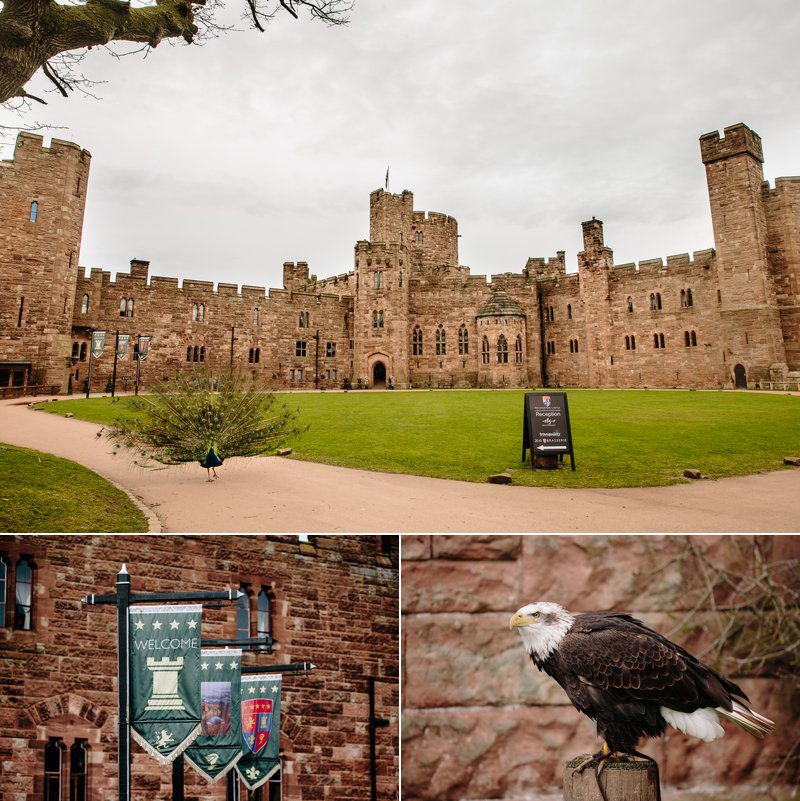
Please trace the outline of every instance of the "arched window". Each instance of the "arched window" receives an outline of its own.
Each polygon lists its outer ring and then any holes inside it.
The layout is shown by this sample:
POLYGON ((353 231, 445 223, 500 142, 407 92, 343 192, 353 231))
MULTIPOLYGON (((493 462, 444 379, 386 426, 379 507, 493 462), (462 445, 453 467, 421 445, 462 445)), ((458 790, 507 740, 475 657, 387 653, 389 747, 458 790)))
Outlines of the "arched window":
POLYGON ((657 311, 662 309, 662 302, 660 293, 656 293, 655 295, 657 311))
POLYGON ((125 298, 121 298, 119 306, 119 317, 125 317, 127 312, 127 301, 125 298))
POLYGON ((343 318, 343 333, 347 334, 349 331, 349 315, 350 314, 346 313, 343 318))
POLYGON ((193 356, 192 361, 194 362, 198 362, 199 358, 199 348, 198 346, 194 346, 193 351, 193 356))
POLYGON ((257 597, 257 636, 261 638, 271 635, 271 616, 269 591, 266 587, 262 587, 257 597))
POLYGON ((128 317, 133 317, 134 311, 134 298, 129 298, 127 302, 127 306, 126 315, 128 317))
POLYGON ((76 739, 70 750, 70 790, 69 797, 70 801, 86 801, 87 797, 87 751, 84 739, 76 739))
POLYGON ((378 314, 378 328, 384 328, 384 311, 379 309, 378 314))
POLYGON ((572 308, 571 304, 567 304, 567 315, 568 319, 572 319, 572 308))
POLYGON ((630 339, 629 335, 625 335, 625 348, 626 350, 630 350, 630 339))
POLYGON ((253 363, 254 359, 254 349, 250 347, 248 355, 248 363, 253 363))
POLYGON ((33 223, 37 222, 38 210, 38 201, 34 200, 31 204, 30 210, 29 221, 33 223))
POLYGON ((502 333, 498 338, 497 349, 497 362, 502 364, 504 363, 508 363, 508 345, 505 337, 502 333))
POLYGON ((15 614, 14 629, 29 631, 33 629, 33 616, 32 612, 33 600, 32 586, 33 580, 33 570, 28 558, 22 557, 18 563, 15 572, 15 614))
POLYGON ((465 325, 463 325, 459 328, 458 337, 458 351, 459 355, 465 355, 469 353, 469 344, 468 331, 465 325))
POLYGON ((578 353, 579 351, 579 340, 577 339, 576 338, 574 342, 575 344, 575 353, 578 353))
POLYGON ((235 639, 239 640, 251 637, 250 620, 250 609, 249 586, 243 582, 238 589, 244 594, 237 600, 236 613, 236 635, 235 639))
POLYGON ((73 342, 72 345, 71 358, 77 362, 79 355, 79 342, 73 342))
POLYGON ((484 336, 482 340, 482 351, 481 349, 482 357, 482 364, 489 364, 490 360, 490 351, 489 342, 487 336, 484 336))
POLYGON ((402 288, 403 284, 403 273, 402 270, 399 274, 398 281, 398 287, 402 288))
POLYGON ((205 309, 205 308, 204 304, 199 304, 198 309, 198 321, 204 321, 205 309))
POLYGON ((444 328, 440 324, 437 329, 435 335, 436 355, 446 355, 446 336, 444 328))
POLYGON ((695 331, 691 331, 691 346, 695 347, 697 344, 696 333, 695 331))
POLYGON ((198 319, 198 305, 193 303, 192 308, 192 321, 197 321, 198 319))
POLYGON ((88 292, 82 296, 81 313, 84 314, 88 313, 89 309, 89 304, 90 300, 88 292))
POLYGON ((201 363, 205 361, 205 356, 206 350, 205 346, 200 346, 199 360, 201 363))
POLYGON ((258 326, 259 324, 259 309, 254 307, 252 317, 252 322, 254 326, 258 326))
POLYGON ((680 306, 682 307, 686 307, 687 305, 686 294, 686 290, 685 289, 681 289, 680 294, 680 306))
POLYGON ((654 333, 654 347, 657 349, 665 349, 665 339, 663 333, 654 333))
POLYGON ((515 343, 515 363, 521 364, 523 360, 523 353, 522 340, 521 335, 517 335, 515 343))
POLYGON ((374 272, 374 288, 379 289, 383 289, 383 271, 379 270, 374 272))
POLYGON ((684 331, 685 346, 687 347, 691 346, 690 345, 690 335, 688 331, 684 331))
POLYGON ((419 245, 423 244, 423 234, 420 230, 415 233, 415 242, 418 246, 419 245))
POLYGON ((87 355, 87 342, 82 342, 80 348, 80 353, 79 360, 83 362, 86 361, 87 355))
POLYGON ((255 351, 254 357, 254 361, 256 364, 260 363, 260 348, 256 348, 255 351))
POLYGON ((61 796, 62 752, 64 748, 60 737, 50 737, 44 749, 44 801, 60 801, 61 796))
POLYGON ((631 296, 627 296, 627 309, 628 313, 632 313, 634 311, 634 307, 633 300, 631 296))
POLYGON ((378 325, 378 314, 377 310, 373 310, 372 315, 372 327, 373 329, 377 329, 378 325))
POLYGON ((423 355, 423 333, 420 327, 416 325, 413 331, 412 338, 412 355, 423 355))
POLYGON ((187 348, 186 359, 187 363, 192 361, 192 348, 193 347, 189 346, 187 348))
POLYGON ((631 341, 631 350, 635 350, 636 348, 636 344, 635 335, 631 335, 630 339, 631 341))
POLYGON ((686 290, 686 303, 687 307, 692 307, 693 305, 693 299, 691 287, 686 290))

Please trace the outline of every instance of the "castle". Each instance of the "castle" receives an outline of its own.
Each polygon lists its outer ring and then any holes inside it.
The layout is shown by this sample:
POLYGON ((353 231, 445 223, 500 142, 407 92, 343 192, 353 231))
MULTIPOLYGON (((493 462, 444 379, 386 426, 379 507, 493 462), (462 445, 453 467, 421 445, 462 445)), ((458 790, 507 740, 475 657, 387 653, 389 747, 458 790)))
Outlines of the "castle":
MULTIPOLYGON (((140 363, 143 386, 184 370, 236 370, 253 374, 266 387, 283 390, 349 387, 523 387, 527 386, 658 387, 751 387, 800 380, 800 178, 778 178, 773 189, 763 178, 761 138, 744 123, 701 136, 700 149, 706 172, 715 242, 710 250, 615 266, 600 220, 585 221, 577 273, 566 273, 564 251, 550 258, 530 258, 520 272, 492 276, 490 282, 459 265, 457 220, 444 214, 415 211, 411 191, 393 194, 380 189, 370 194, 370 239, 355 244, 354 271, 318 280, 305 262, 284 263, 282 290, 149 276, 149 262, 134 259, 125 275, 92 268, 88 277, 77 267, 91 154, 72 143, 56 140, 44 149, 41 137, 20 133, 13 160, 0 163, 0 390, 41 387, 63 391, 85 388, 92 331, 108 331, 104 355, 93 362, 92 390, 106 389, 113 369, 114 332, 151 337, 148 358, 140 363)), ((130 389, 135 370, 130 355, 117 366, 117 389, 130 389)))

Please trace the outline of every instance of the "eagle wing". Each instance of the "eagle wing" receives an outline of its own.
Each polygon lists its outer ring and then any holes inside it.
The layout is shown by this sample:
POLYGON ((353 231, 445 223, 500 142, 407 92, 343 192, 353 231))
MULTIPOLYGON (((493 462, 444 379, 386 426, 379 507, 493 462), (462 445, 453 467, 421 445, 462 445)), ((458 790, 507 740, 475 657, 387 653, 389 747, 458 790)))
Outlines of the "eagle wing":
POLYGON ((731 693, 746 698, 740 688, 724 679, 681 648, 630 616, 617 614, 580 614, 559 648, 559 657, 566 682, 564 687, 573 702, 580 707, 603 705, 611 701, 619 703, 647 702, 685 712, 708 706, 731 709, 731 693))

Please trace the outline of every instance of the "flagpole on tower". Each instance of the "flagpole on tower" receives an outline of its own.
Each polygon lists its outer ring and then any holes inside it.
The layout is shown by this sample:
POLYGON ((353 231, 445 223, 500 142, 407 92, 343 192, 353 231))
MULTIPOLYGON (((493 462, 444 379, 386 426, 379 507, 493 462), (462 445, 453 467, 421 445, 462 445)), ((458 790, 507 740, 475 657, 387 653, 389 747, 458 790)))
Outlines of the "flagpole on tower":
POLYGON ((387 164, 387 168, 385 180, 385 191, 387 191, 388 193, 389 187, 389 167, 387 164))

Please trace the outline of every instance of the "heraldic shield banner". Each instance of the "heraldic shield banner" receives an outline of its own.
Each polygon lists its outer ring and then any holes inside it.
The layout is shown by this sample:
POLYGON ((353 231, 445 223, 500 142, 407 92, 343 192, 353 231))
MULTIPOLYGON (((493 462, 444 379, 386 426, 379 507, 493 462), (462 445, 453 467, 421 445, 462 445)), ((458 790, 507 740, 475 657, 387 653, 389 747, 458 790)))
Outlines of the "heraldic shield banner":
POLYGON ((130 631, 130 669, 132 736, 151 755, 164 765, 172 762, 201 733, 200 696, 199 689, 200 679, 201 604, 184 605, 177 606, 133 606, 129 608, 130 631))
POLYGON ((242 757, 236 764, 236 769, 243 781, 250 790, 254 790, 266 782, 279 768, 281 674, 242 675, 241 682, 241 709, 242 757))
POLYGON ((240 673, 242 651, 238 649, 202 649, 200 667, 201 735, 187 748, 185 755, 194 768, 211 783, 227 774, 242 755, 240 673))

